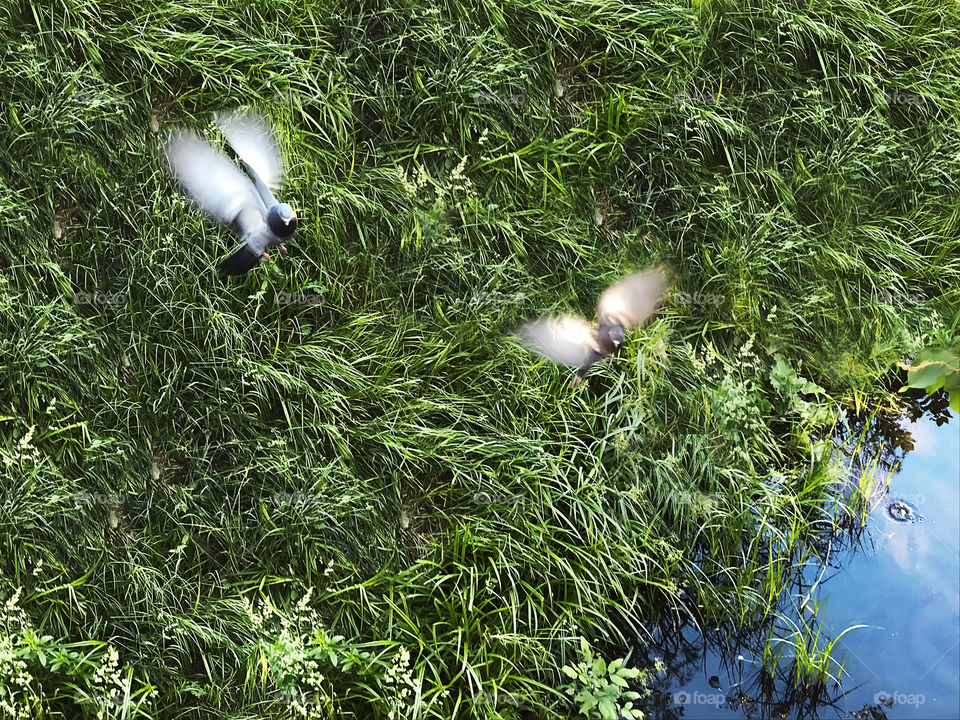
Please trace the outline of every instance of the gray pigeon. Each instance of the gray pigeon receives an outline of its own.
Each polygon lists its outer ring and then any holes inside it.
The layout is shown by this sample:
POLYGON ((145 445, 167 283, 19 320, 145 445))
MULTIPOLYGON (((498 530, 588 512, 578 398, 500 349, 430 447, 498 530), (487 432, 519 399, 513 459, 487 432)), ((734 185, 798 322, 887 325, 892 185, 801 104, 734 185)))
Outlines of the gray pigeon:
POLYGON ((626 276, 603 292, 597 303, 598 324, 596 328, 582 318, 574 316, 544 317, 524 324, 519 331, 519 335, 526 346, 553 361, 579 369, 571 385, 574 389, 579 385, 594 363, 617 354, 625 341, 625 333, 642 324, 656 310, 668 284, 662 268, 657 267, 626 276))
POLYGON ((297 226, 297 218, 291 206, 277 201, 272 191, 279 188, 284 172, 283 165, 275 137, 262 117, 246 110, 217 114, 216 121, 228 142, 243 162, 249 177, 223 154, 189 130, 181 130, 172 134, 168 141, 167 153, 171 168, 184 190, 205 211, 224 224, 232 224, 243 239, 242 245, 217 267, 224 276, 243 276, 263 259, 269 257, 265 251, 272 244, 277 244, 282 254, 287 251, 282 242, 292 236, 297 226))

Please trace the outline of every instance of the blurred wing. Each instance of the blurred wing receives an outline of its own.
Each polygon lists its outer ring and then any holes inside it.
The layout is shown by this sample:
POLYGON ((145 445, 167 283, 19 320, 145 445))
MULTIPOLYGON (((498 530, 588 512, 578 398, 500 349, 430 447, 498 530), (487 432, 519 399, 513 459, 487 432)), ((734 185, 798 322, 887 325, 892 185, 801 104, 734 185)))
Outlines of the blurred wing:
POLYGON ((628 275, 604 291, 597 304, 598 325, 621 325, 627 330, 631 330, 646 321, 656 310, 666 289, 667 283, 664 271, 660 267, 628 275))
MULTIPOLYGON (((222 153, 190 131, 182 131, 171 136, 168 141, 167 154, 171 169, 186 193, 192 197, 201 208, 222 222, 228 224, 238 220, 242 213, 246 217, 252 217, 254 210, 259 216, 261 204, 250 179, 222 153)), ((246 228, 241 227, 241 232, 245 232, 246 228)))
POLYGON ((547 317, 526 323, 519 331, 519 335, 526 346, 555 362, 576 367, 584 365, 601 355, 594 327, 581 318, 570 316, 547 317))
POLYGON ((276 190, 279 186, 284 173, 283 164, 278 145, 272 130, 261 116, 249 111, 236 110, 228 113, 217 113, 216 122, 232 147, 244 162, 250 166, 269 189, 276 190))

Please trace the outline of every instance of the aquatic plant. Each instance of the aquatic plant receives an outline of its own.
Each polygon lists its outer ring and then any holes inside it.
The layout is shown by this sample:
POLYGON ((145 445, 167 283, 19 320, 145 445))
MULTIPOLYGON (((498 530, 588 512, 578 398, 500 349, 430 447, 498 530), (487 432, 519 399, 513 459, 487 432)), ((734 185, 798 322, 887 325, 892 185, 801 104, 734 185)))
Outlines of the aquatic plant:
POLYGON ((809 607, 805 604, 797 620, 787 615, 781 615, 781 626, 789 629, 786 637, 777 637, 775 630, 763 650, 763 665, 771 673, 775 673, 783 661, 788 660, 795 687, 810 694, 817 695, 827 688, 828 684, 838 684, 843 670, 842 660, 834 655, 834 650, 843 637, 853 631, 868 626, 860 624, 851 626, 831 637, 822 638, 824 606, 814 593, 808 597, 809 607))
POLYGON ((960 344, 953 347, 939 346, 929 347, 920 352, 913 360, 911 364, 901 366, 909 372, 907 387, 924 389, 928 395, 943 390, 949 394, 951 408, 960 416, 960 344))

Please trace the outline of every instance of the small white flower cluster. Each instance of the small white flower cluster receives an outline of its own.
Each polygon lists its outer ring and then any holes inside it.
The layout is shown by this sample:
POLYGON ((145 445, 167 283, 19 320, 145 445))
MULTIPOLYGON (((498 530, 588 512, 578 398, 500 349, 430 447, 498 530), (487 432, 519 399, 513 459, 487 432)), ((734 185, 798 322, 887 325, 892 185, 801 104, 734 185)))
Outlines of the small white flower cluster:
POLYGON ((29 460, 35 463, 39 458, 39 450, 35 448, 32 444, 34 433, 36 426, 32 425, 18 444, 19 455, 21 460, 29 460))
MULTIPOLYGON (((436 203, 442 204, 445 199, 453 201, 458 197, 463 197, 468 199, 476 197, 476 192, 472 180, 466 176, 465 169, 468 160, 467 156, 462 156, 458 164, 444 181, 437 183, 432 182, 429 176, 422 166, 418 166, 414 179, 410 180, 405 169, 400 170, 400 181, 406 192, 411 198, 415 197, 430 184, 435 185, 436 203)), ((486 142, 486 135, 482 135, 482 140, 486 142)))
POLYGON ((8 467, 18 464, 27 463, 36 464, 40 458, 40 454, 39 449, 32 445, 36 426, 32 425, 18 442, 13 457, 4 453, 1 455, 4 466, 8 467))
POLYGON ((254 605, 254 603, 246 597, 241 596, 240 601, 246 614, 250 620, 254 628, 258 631, 262 630, 265 622, 271 614, 270 607, 265 607, 263 612, 259 612, 254 605))
POLYGON ((8 633, 14 630, 19 631, 25 629, 29 626, 29 622, 25 612, 19 605, 19 601, 21 594, 21 588, 18 587, 10 598, 5 602, 0 611, 0 621, 8 633))
POLYGON ((747 367, 751 367, 755 370, 760 370, 760 359, 753 350, 753 346, 756 336, 753 332, 748 339, 740 349, 738 354, 741 359, 742 366, 747 367))
POLYGON ((299 694, 288 696, 291 710, 307 720, 319 720, 326 717, 325 710, 330 701, 324 690, 323 683, 325 679, 317 662, 307 656, 305 636, 292 631, 286 622, 285 627, 281 630, 278 645, 284 649, 282 653, 275 654, 273 660, 275 674, 282 678, 295 678, 299 694))
POLYGON ((292 680, 296 691, 283 693, 284 700, 294 714, 308 720, 317 720, 328 717, 332 699, 324 688, 325 677, 320 671, 320 664, 310 656, 319 644, 322 648, 328 639, 318 612, 310 606, 313 588, 309 588, 306 593, 296 604, 287 617, 283 614, 267 599, 261 601, 259 609, 249 599, 241 598, 244 610, 256 630, 270 636, 279 630, 267 647, 267 651, 272 672, 279 685, 288 688, 292 680))
POLYGON ((16 648, 24 632, 31 629, 25 613, 18 605, 22 589, 18 588, 13 594, 0 608, 0 687, 5 689, 0 695, 0 716, 14 720, 27 720, 35 716, 32 710, 38 699, 36 692, 32 687, 33 678, 28 670, 26 662, 19 658, 16 648))
POLYGON ((418 166, 413 181, 409 179, 406 169, 400 169, 400 181, 409 196, 414 197, 425 187, 430 183, 429 177, 422 166, 418 166))
POLYGON ((326 703, 316 696, 309 695, 304 697, 303 701, 296 698, 291 699, 290 704, 290 709, 295 713, 309 720, 321 720, 329 716, 324 709, 326 703))
POLYGON ((472 182, 464 173, 467 161, 467 157, 463 156, 458 164, 451 173, 447 181, 437 189, 437 196, 439 200, 446 196, 453 198, 458 194, 462 194, 469 198, 475 196, 476 192, 472 182))
POLYGON ((684 344, 684 349, 692 365, 699 375, 705 375, 709 367, 713 364, 720 361, 720 357, 709 347, 705 350, 702 359, 698 354, 696 349, 688 342, 684 344))
POLYGON ((388 720, 394 720, 398 717, 403 717, 406 713, 400 714, 408 704, 407 699, 412 694, 419 694, 419 684, 414 680, 410 666, 410 652, 404 647, 400 647, 397 653, 392 660, 392 666, 388 668, 384 679, 389 689, 393 689, 393 697, 391 698, 392 708, 388 713, 388 720))
POLYGON ((97 707, 97 719, 102 720, 112 716, 117 708, 122 705, 122 700, 126 690, 126 682, 119 661, 119 652, 112 646, 108 646, 107 652, 100 659, 100 665, 94 672, 92 680, 95 689, 94 702, 97 707))

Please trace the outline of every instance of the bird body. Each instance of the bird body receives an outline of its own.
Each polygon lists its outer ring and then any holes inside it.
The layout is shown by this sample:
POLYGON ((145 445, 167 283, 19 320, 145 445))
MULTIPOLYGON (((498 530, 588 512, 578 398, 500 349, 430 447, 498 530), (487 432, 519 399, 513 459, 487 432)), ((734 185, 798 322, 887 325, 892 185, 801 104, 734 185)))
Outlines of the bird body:
POLYGON ((222 153, 203 140, 192 131, 182 130, 171 135, 168 142, 167 153, 171 168, 184 190, 203 210, 222 223, 234 226, 243 242, 218 268, 222 275, 244 275, 265 257, 267 248, 276 243, 284 254, 283 241, 292 236, 297 226, 296 214, 288 204, 278 202, 273 193, 283 179, 283 165, 275 138, 264 120, 251 112, 235 111, 218 114, 216 120, 228 142, 241 159, 250 177, 246 175, 222 153))
POLYGON ((625 341, 625 334, 644 322, 657 308, 666 288, 666 278, 662 268, 654 268, 626 276, 603 292, 597 303, 598 326, 594 327, 583 318, 566 315, 541 318, 524 324, 518 333, 526 346, 554 362, 579 368, 571 386, 577 387, 596 362, 616 356, 625 341))

